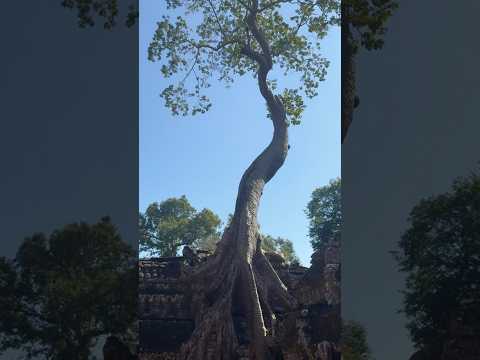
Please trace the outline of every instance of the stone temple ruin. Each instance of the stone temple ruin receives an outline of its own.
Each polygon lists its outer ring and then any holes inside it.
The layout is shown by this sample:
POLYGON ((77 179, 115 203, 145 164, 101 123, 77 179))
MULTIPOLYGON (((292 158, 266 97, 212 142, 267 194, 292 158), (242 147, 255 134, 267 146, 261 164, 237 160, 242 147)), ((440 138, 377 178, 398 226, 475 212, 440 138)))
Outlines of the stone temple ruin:
MULTIPOLYGON (((289 313, 278 313, 275 329, 276 337, 282 345, 278 359, 295 360, 311 359, 326 360, 340 360, 339 342, 341 329, 340 310, 340 251, 338 243, 331 242, 313 254, 310 268, 294 265, 288 265, 281 256, 275 253, 266 254, 278 274, 300 305, 298 309, 289 313)), ((210 255, 205 252, 197 252, 195 258, 188 256, 147 259, 141 260, 139 266, 139 284, 140 330, 139 359, 181 360, 177 355, 181 345, 188 340, 194 329, 194 317, 191 312, 188 293, 178 280, 189 268, 210 255)))

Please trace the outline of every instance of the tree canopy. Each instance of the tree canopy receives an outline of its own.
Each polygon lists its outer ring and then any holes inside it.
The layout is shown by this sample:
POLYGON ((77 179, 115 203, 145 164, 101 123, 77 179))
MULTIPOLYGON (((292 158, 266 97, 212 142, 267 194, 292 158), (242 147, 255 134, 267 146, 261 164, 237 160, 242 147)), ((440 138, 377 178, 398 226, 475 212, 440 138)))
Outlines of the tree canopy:
POLYGON ((274 238, 269 235, 262 235, 262 250, 269 252, 274 252, 279 254, 282 256, 286 263, 291 264, 299 263, 299 259, 295 252, 292 241, 281 237, 274 238))
POLYGON ((306 213, 310 222, 309 227, 309 235, 312 246, 316 251, 322 244, 327 243, 332 240, 336 240, 340 235, 342 223, 341 185, 341 180, 338 178, 330 181, 328 185, 315 189, 312 193, 311 199, 307 206, 306 213))
MULTIPOLYGON (((276 65, 286 73, 298 73, 300 78, 298 86, 293 88, 283 88, 280 96, 291 124, 298 124, 305 106, 303 100, 303 96, 314 97, 320 82, 324 79, 328 62, 320 53, 320 40, 326 35, 329 25, 339 25, 339 0, 306 0, 297 2, 277 0, 266 1, 250 0, 241 1, 219 0, 167 0, 167 9, 177 12, 178 16, 163 15, 159 22, 149 48, 149 60, 162 62, 161 71, 165 78, 175 78, 174 82, 163 89, 161 96, 173 115, 192 115, 205 112, 212 106, 206 91, 211 85, 212 81, 218 81, 229 85, 238 77, 247 74, 257 77, 260 63, 266 70, 276 65)), ((277 83, 273 80, 267 82, 274 91, 277 83)))
POLYGON ((183 245, 190 245, 196 248, 202 248, 211 249, 215 242, 220 236, 220 230, 221 220, 211 209, 205 209, 198 211, 191 205, 185 195, 179 198, 169 198, 159 203, 155 202, 148 206, 145 212, 140 214, 140 250, 144 252, 161 256, 176 256, 179 247, 183 245))
POLYGON ((418 348, 441 349, 446 340, 454 336, 452 332, 455 324, 460 324, 478 333, 480 328, 480 175, 475 174, 455 180, 449 192, 421 200, 412 210, 409 217, 409 227, 399 242, 399 251, 394 252, 400 270, 406 274, 406 287, 404 294, 403 311, 409 319, 408 328, 412 339, 418 348))
POLYGON ((48 237, 41 233, 37 233, 25 239, 13 260, 0 257, 0 348, 0 352, 10 348, 21 349, 26 352, 28 358, 37 358, 41 356, 50 359, 87 359, 98 338, 103 335, 114 335, 124 339, 136 318, 137 281, 136 252, 121 239, 116 229, 107 217, 96 224, 76 223, 55 231, 48 237))

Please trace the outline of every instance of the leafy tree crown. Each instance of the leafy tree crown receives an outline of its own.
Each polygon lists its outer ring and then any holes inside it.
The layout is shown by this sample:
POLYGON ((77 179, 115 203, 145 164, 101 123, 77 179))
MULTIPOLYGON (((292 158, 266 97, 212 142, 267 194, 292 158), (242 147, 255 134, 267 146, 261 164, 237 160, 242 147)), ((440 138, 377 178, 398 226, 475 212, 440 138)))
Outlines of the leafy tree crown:
POLYGON ((176 256, 178 248, 183 245, 191 245, 197 248, 207 247, 211 248, 213 244, 219 237, 219 228, 221 224, 221 220, 214 212, 209 209, 205 209, 198 211, 191 205, 186 197, 183 196, 179 198, 169 198, 159 203, 155 202, 148 206, 145 212, 140 214, 140 249, 151 254, 156 254, 162 256, 176 256))
POLYGON ((340 235, 342 223, 341 188, 341 180, 339 178, 330 181, 328 185, 318 188, 313 191, 311 199, 307 206, 306 213, 310 222, 309 229, 309 236, 311 241, 312 247, 316 250, 323 244, 333 240, 337 240, 340 235))
MULTIPOLYGON (((161 72, 165 78, 175 77, 175 81, 162 90, 161 95, 173 115, 183 115, 203 113, 209 110, 211 103, 205 91, 214 80, 230 85, 236 77, 248 74, 256 76, 260 62, 267 62, 269 67, 277 65, 286 73, 295 72, 300 76, 299 86, 293 88, 284 88, 281 96, 286 112, 292 124, 298 124, 305 106, 302 96, 313 97, 317 94, 316 90, 326 73, 328 61, 320 55, 320 41, 327 33, 329 26, 339 24, 339 0, 315 0, 293 1, 271 0, 267 1, 249 0, 230 1, 226 0, 167 0, 167 9, 180 15, 176 16, 164 15, 159 22, 148 51, 150 61, 161 61, 161 72)), ((268 82, 271 88, 275 90, 277 83, 273 80, 268 82)))

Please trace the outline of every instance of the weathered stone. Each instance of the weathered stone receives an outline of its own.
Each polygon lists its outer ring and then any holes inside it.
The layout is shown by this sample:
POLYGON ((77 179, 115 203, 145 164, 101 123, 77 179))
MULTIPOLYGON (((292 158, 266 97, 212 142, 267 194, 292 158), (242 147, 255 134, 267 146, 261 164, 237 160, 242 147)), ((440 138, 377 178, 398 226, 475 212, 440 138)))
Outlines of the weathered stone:
MULTIPOLYGON (((273 342, 272 353, 274 359, 307 360, 336 360, 341 358, 337 346, 340 336, 340 286, 338 274, 340 270, 339 245, 331 243, 313 254, 310 268, 294 265, 287 265, 280 255, 271 253, 266 255, 279 276, 299 303, 301 308, 292 312, 285 313, 281 307, 272 309, 275 313, 272 332, 270 336, 273 342)), ((146 360, 154 359, 169 360, 183 360, 176 357, 182 343, 188 340, 194 329, 194 318, 190 308, 189 297, 179 279, 182 274, 188 274, 189 269, 207 258, 211 254, 196 252, 194 261, 186 261, 185 257, 141 260, 139 265, 140 287, 140 358, 146 360)), ((248 337, 244 329, 244 319, 234 317, 235 330, 240 337, 237 359, 248 359, 244 343, 248 343, 248 337)), ((212 349, 216 346, 212 338, 212 349)))

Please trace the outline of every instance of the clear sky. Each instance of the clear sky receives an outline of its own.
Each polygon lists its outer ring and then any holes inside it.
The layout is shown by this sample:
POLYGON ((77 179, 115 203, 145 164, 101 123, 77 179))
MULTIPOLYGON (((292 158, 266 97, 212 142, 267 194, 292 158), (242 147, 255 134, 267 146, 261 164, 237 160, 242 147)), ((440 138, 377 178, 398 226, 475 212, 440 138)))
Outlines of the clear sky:
MULTIPOLYGON (((185 195, 196 209, 210 208, 225 221, 229 213, 233 213, 238 185, 244 170, 271 140, 272 126, 266 115, 264 102, 252 77, 240 78, 231 88, 226 89, 223 84, 214 84, 211 92, 212 108, 205 114, 192 117, 172 117, 159 96, 162 89, 170 83, 170 79, 164 79, 160 72, 160 63, 148 62, 147 49, 158 21, 165 12, 163 3, 155 0, 142 0, 141 6, 139 58, 140 66, 139 86, 140 92, 139 204, 141 212, 152 202, 185 195)), ((314 188, 327 184, 330 179, 340 176, 341 163, 340 140, 340 30, 334 27, 323 41, 322 55, 330 61, 326 79, 320 86, 317 97, 306 101, 307 106, 301 125, 290 128, 290 150, 285 164, 266 186, 259 209, 259 223, 263 233, 291 239, 303 265, 308 265, 312 251, 308 237, 308 221, 304 211, 314 188)), ((279 87, 295 82, 294 76, 277 76, 279 87)))

